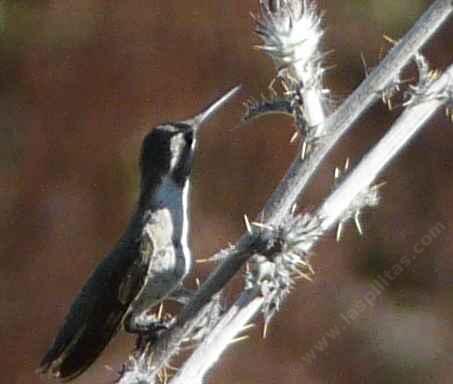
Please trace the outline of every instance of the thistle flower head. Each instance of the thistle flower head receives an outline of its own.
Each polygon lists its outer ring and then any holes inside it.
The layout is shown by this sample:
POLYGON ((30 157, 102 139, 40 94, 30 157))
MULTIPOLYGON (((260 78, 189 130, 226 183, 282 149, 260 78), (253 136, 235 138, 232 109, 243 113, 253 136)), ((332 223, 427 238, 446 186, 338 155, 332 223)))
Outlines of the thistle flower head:
POLYGON ((307 0, 260 0, 261 17, 256 18, 256 31, 263 41, 263 45, 257 47, 271 56, 278 70, 277 76, 285 90, 285 94, 291 102, 293 113, 298 123, 297 126, 304 136, 318 137, 323 135, 321 124, 325 119, 325 109, 324 105, 327 94, 322 85, 322 79, 325 69, 322 62, 325 55, 321 52, 320 43, 324 32, 321 26, 321 17, 313 1, 307 0), (312 133, 308 132, 312 127, 316 127, 312 133))
POLYGON ((313 275, 313 271, 308 261, 310 255, 309 250, 314 241, 321 235, 318 217, 307 214, 293 216, 291 214, 280 227, 275 229, 276 236, 279 237, 278 242, 283 244, 281 252, 274 257, 272 261, 263 255, 258 255, 253 258, 246 276, 246 288, 250 289, 258 286, 264 299, 262 310, 266 324, 268 323, 280 307, 294 286, 296 281, 301 278, 311 280, 310 275, 313 275))
POLYGON ((292 65, 297 69, 302 69, 308 64, 320 58, 318 51, 323 32, 320 26, 321 19, 313 3, 310 3, 306 0, 284 0, 278 1, 260 0, 261 18, 257 20, 257 25, 256 30, 263 40, 264 45, 257 47, 268 53, 274 60, 277 66, 285 68, 292 65))
POLYGON ((414 61, 416 65, 418 73, 418 82, 414 85, 409 85, 409 89, 405 92, 404 96, 406 100, 403 104, 405 106, 413 105, 427 100, 445 97, 444 89, 442 92, 433 94, 427 91, 440 76, 440 73, 432 68, 426 58, 419 52, 414 55, 414 61))

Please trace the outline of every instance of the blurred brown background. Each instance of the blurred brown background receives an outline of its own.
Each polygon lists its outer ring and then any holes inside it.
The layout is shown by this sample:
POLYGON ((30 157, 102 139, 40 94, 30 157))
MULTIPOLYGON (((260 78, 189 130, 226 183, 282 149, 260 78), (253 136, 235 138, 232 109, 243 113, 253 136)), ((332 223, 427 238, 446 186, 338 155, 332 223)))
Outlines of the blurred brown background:
MULTIPOLYGON (((37 383, 43 380, 33 373, 79 288, 125 227, 137 193, 137 156, 143 135, 160 121, 188 117, 233 85, 244 84, 242 98, 264 92, 274 72, 270 60, 251 48, 257 42, 249 12, 257 9, 257 0, 227 1, 85 0, 31 1, 0 1, 0 357, 3 383, 37 383)), ((364 218, 365 237, 360 239, 352 225, 348 226, 342 243, 336 244, 332 235, 320 244, 312 261, 317 274, 313 283, 303 282, 274 320, 268 338, 261 341, 258 329, 250 333, 252 338, 231 348, 209 380, 213 383, 450 383, 453 370, 453 271, 451 231, 453 224, 452 190, 453 128, 440 113, 384 175, 383 204, 364 218), (343 318, 371 292, 373 280, 391 270, 402 256, 412 257, 423 240, 426 244, 413 262, 349 324, 343 318)), ((243 109, 238 98, 203 131, 195 166, 192 198, 193 252, 203 258, 237 238, 244 228, 242 214, 253 217, 279 181, 296 149, 288 143, 292 131, 290 119, 271 117, 242 126, 238 123, 243 109)), ((327 27, 325 49, 335 49, 328 62, 337 66, 328 73, 327 81, 339 104, 364 77, 360 56, 362 51, 371 67, 377 63, 384 33, 398 39, 431 2, 418 0, 322 1, 327 27)), ((313 208, 332 186, 332 169, 350 155, 354 164, 385 131, 398 112, 389 113, 381 104, 365 116, 324 165, 302 205, 313 208)), ((81 383, 110 383, 117 377, 106 365, 118 370, 131 347, 132 337, 120 336, 113 341, 98 363, 77 381, 81 383)), ((435 66, 442 69, 453 61, 453 23, 445 26, 425 52, 435 66)), ((212 266, 202 265, 193 274, 203 278, 212 266)))

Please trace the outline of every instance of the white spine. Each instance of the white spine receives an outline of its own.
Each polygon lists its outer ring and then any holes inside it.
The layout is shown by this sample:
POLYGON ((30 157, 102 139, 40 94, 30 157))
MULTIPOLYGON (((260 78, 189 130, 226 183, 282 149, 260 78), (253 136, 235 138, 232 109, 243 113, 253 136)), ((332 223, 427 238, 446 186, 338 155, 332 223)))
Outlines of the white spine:
POLYGON ((182 209, 183 213, 182 224, 181 239, 181 243, 183 254, 185 259, 185 263, 186 273, 188 273, 191 266, 191 253, 189 245, 189 219, 188 215, 189 209, 189 201, 190 181, 186 181, 183 189, 182 202, 182 209))

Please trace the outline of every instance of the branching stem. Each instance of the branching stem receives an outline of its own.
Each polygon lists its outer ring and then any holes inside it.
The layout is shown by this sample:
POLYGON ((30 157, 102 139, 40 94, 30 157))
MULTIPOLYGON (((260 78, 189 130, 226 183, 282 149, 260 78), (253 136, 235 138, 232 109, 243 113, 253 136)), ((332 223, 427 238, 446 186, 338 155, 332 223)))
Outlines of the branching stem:
MULTIPOLYGON (((344 213, 363 191, 368 189, 378 176, 403 149, 440 107, 450 101, 446 98, 433 98, 408 108, 397 120, 391 129, 344 180, 340 185, 325 201, 315 215, 321 219, 321 227, 325 233, 334 226, 341 218, 344 213)), ((263 303, 263 299, 259 290, 245 290, 239 298, 214 329, 186 362, 170 384, 187 384, 199 383, 230 343, 255 316, 260 310, 263 303)), ((446 89, 453 90, 453 64, 441 78, 436 81, 428 91, 428 93, 439 94, 446 89)), ((312 242, 303 247, 309 250, 314 247, 321 238, 316 236, 312 242)))
MULTIPOLYGON (((392 81, 396 73, 400 72, 420 49, 433 35, 453 12, 453 0, 436 0, 400 42, 391 50, 383 61, 343 104, 322 125, 323 137, 303 161, 298 155, 291 165, 286 175, 274 192, 257 218, 259 222, 275 227, 280 225, 303 193, 306 187, 329 152, 338 141, 352 126, 355 121, 380 97, 381 93, 392 81)), ((217 255, 224 260, 202 285, 196 295, 182 311, 175 325, 162 335, 152 349, 153 355, 148 383, 154 383, 160 370, 165 367, 178 351, 183 338, 196 323, 197 318, 211 298, 221 290, 253 254, 258 244, 263 241, 259 230, 243 235, 234 247, 217 255)), ((221 327, 229 317, 236 328, 220 339, 224 345, 215 353, 218 358, 233 336, 249 321, 261 306, 259 298, 246 291, 230 311, 236 311, 236 314, 228 312, 217 327, 221 327)), ((319 213, 325 220, 323 225, 327 230, 339 219, 328 213, 331 208, 339 212, 347 206, 346 200, 334 198, 332 194, 322 206, 319 213)), ((189 376, 198 383, 210 365, 200 368, 189 368, 189 376), (200 375, 196 380, 194 375, 200 375)), ((428 105, 434 110, 438 108, 437 101, 434 100, 409 108, 408 113, 428 105)), ((375 168, 371 182, 388 162, 380 159, 381 168, 375 168)), ((121 384, 136 383, 130 375, 124 375, 121 384)), ((192 383, 182 379, 185 367, 178 375, 175 382, 192 383)), ((213 331, 218 335, 223 332, 225 328, 217 328, 213 331)), ((343 187, 338 189, 338 194, 346 194, 347 190, 343 187)), ((395 151, 389 158, 393 157, 400 148, 394 147, 395 151)), ((213 340, 209 335, 206 341, 213 340)), ((200 348, 207 348, 204 343, 200 348)), ((400 136, 396 135, 392 141, 400 136)), ((420 121, 425 122, 425 117, 420 121)), ((217 360, 213 358, 210 362, 217 360)))

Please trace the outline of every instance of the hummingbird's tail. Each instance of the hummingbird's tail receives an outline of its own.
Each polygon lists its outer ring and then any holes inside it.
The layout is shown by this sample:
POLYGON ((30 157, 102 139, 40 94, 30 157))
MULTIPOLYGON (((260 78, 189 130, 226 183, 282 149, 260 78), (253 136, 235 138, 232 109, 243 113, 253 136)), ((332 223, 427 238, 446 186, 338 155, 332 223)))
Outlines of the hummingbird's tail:
POLYGON ((101 262, 85 285, 77 298, 72 305, 63 325, 49 350, 42 360, 38 372, 51 375, 63 381, 72 380, 81 374, 96 360, 120 327, 123 318, 138 288, 137 281, 128 279, 135 274, 126 272, 134 268, 134 258, 124 254, 124 248, 122 252, 114 252, 101 262))
MULTIPOLYGON (((105 348, 118 329, 124 312, 123 310, 112 311, 108 314, 104 312, 93 316, 90 320, 84 320, 71 310, 67 319, 63 327, 57 336, 52 346, 42 360, 40 365, 39 372, 44 373, 48 373, 57 378, 63 381, 68 381, 74 379, 85 371, 97 358, 105 348), (91 320, 97 317, 97 320, 91 320)), ((99 306, 98 311, 102 311, 102 306, 99 306)))

